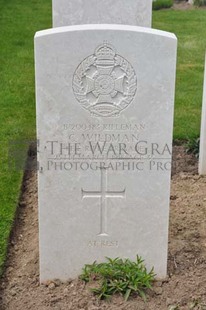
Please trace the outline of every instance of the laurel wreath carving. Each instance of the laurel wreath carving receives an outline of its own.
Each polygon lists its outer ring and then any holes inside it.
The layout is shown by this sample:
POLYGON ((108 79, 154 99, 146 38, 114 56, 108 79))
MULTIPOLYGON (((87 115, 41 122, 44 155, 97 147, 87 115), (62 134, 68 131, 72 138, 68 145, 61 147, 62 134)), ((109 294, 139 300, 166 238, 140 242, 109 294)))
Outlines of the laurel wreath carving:
POLYGON ((122 70, 126 73, 127 81, 127 93, 125 94, 126 96, 121 104, 121 105, 124 108, 130 104, 130 103, 133 99, 136 93, 137 83, 137 78, 134 70, 131 65, 127 60, 122 57, 118 55, 115 56, 116 64, 117 65, 121 66, 122 70), (126 106, 123 105, 127 104, 126 105, 126 106))
POLYGON ((77 99, 82 105, 82 106, 86 108, 90 106, 88 99, 86 97, 86 91, 82 80, 85 75, 86 77, 86 73, 91 67, 95 62, 95 56, 93 55, 91 55, 82 62, 78 67, 74 75, 73 80, 73 91, 77 99))

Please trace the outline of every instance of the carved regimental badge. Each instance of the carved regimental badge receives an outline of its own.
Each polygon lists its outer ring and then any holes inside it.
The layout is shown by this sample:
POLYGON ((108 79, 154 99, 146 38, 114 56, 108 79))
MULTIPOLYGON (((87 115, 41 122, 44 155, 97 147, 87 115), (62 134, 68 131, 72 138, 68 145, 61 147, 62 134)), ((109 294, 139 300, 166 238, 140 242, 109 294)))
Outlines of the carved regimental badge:
POLYGON ((97 47, 94 54, 82 61, 75 71, 73 79, 73 91, 76 98, 83 108, 87 109, 94 116, 100 116, 107 117, 118 116, 121 111, 128 107, 134 98, 137 87, 137 80, 135 72, 131 64, 124 58, 117 54, 113 46, 105 42, 104 44, 97 47))

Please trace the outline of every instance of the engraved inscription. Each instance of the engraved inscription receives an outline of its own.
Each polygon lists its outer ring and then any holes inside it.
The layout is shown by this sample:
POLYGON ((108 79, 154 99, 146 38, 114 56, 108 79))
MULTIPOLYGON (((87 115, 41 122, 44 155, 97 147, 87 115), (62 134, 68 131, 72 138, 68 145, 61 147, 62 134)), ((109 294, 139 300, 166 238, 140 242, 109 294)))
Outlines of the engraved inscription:
POLYGON ((118 116, 122 110, 124 110, 133 100, 136 93, 137 85, 137 81, 136 74, 131 64, 124 58, 117 54, 114 47, 106 42, 105 43, 97 47, 94 54, 88 57, 80 63, 74 74, 73 81, 73 91, 76 98, 78 100, 82 107, 90 111, 91 115, 95 116, 110 117, 118 116))
POLYGON ((120 191, 108 191, 107 188, 107 172, 106 168, 102 168, 101 171, 101 187, 100 191, 86 191, 82 189, 82 199, 91 197, 92 198, 100 198, 100 231, 99 236, 108 236, 107 231, 107 199, 110 198, 125 198, 126 187, 124 190, 120 191))
POLYGON ((112 248, 116 247, 116 249, 119 245, 119 242, 117 241, 112 241, 104 240, 98 241, 94 240, 96 241, 90 241, 88 242, 88 246, 92 248, 103 248, 108 247, 106 248, 114 247, 112 248))

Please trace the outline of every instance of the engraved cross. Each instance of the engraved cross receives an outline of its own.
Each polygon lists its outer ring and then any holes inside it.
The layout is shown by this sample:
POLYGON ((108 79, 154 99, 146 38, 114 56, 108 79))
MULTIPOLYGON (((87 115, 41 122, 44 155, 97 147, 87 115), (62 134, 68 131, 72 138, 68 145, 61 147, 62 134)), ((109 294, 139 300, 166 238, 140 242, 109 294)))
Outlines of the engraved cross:
POLYGON ((106 168, 101 168, 101 187, 100 191, 86 191, 82 189, 82 199, 87 198, 100 198, 100 231, 99 236, 108 236, 107 231, 107 199, 110 198, 125 198, 126 187, 124 190, 120 191, 108 191, 107 188, 107 172, 106 168))

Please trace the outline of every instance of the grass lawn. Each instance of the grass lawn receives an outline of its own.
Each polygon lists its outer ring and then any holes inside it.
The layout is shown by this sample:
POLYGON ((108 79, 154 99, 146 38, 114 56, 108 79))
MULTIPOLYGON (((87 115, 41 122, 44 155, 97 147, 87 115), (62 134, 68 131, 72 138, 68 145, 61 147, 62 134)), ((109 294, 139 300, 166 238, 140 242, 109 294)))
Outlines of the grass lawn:
MULTIPOLYGON (((35 136, 35 114, 34 81, 33 40, 34 33, 38 30, 51 27, 51 0, 0 0, 0 85, 0 139, 1 143, 0 148, 0 272, 1 274, 6 255, 7 243, 15 215, 17 205, 23 176, 23 172, 16 172, 8 168, 8 141, 13 140, 18 140, 33 139, 35 136)), ((174 138, 183 139, 195 137, 199 136, 202 91, 204 54, 206 46, 206 37, 205 33, 206 21, 206 10, 179 11, 167 10, 154 12, 153 17, 153 27, 173 32, 175 32, 179 40, 177 82, 174 138)))
POLYGON ((0 139, 1 143, 0 148, 0 272, 1 274, 3 263, 5 258, 7 243, 14 217, 21 187, 23 172, 15 172, 8 168, 8 140, 34 139, 35 135, 35 110, 34 87, 34 72, 33 37, 36 30, 51 27, 51 0, 0 0, 0 97, 0 139))
POLYGON ((205 33, 206 23, 206 9, 198 9, 183 11, 176 11, 171 9, 167 10, 155 11, 153 15, 153 27, 159 29, 174 32, 178 39, 178 57, 177 72, 176 89, 175 112, 174 139, 189 139, 198 137, 200 129, 201 108, 202 102, 203 81, 204 69, 204 62, 206 46, 206 37, 205 33))

